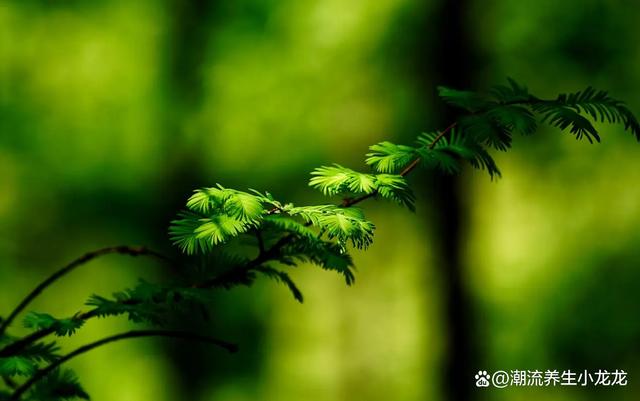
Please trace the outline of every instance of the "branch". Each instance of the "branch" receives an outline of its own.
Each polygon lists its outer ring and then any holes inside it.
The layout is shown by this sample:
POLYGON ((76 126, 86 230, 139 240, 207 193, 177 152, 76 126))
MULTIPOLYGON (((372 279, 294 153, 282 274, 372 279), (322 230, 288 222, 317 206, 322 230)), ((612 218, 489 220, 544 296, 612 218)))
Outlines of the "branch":
POLYGON ((44 290, 56 281, 76 268, 98 257, 109 254, 123 254, 133 256, 149 256, 171 264, 171 260, 163 255, 157 252, 144 247, 115 246, 113 247, 108 247, 87 253, 57 271, 42 282, 30 292, 10 314, 5 321, 0 322, 0 334, 3 334, 7 328, 18 315, 21 312, 44 290))
POLYGON ((250 271, 258 267, 262 264, 275 258, 278 254, 281 248, 293 239, 293 235, 288 235, 281 238, 271 247, 267 251, 262 252, 254 259, 242 266, 229 269, 218 275, 210 279, 192 285, 193 288, 204 288, 225 287, 231 282, 242 281, 250 271))
MULTIPOLYGON (((359 203, 365 200, 376 196, 378 192, 376 190, 368 194, 355 198, 350 198, 344 199, 340 206, 345 208, 350 207, 359 203)), ((428 148, 433 149, 440 140, 457 125, 457 122, 452 122, 449 126, 439 133, 437 137, 429 144, 428 148)), ((399 174, 402 177, 406 176, 418 166, 422 158, 418 157, 406 166, 399 174)))
POLYGON ((8 401, 18 401, 25 392, 40 380, 67 361, 75 357, 101 346, 117 341, 130 338, 149 337, 166 337, 198 341, 218 346, 232 353, 238 352, 238 346, 222 340, 187 332, 164 330, 138 330, 136 331, 131 331, 108 337, 80 347, 52 363, 46 367, 37 371, 32 377, 15 390, 8 401))
MULTIPOLYGON (((457 122, 453 122, 449 126, 439 133, 437 137, 429 144, 428 148, 431 150, 435 147, 440 140, 457 125, 457 122)), ((418 157, 409 164, 400 174, 403 177, 409 174, 413 170, 417 167, 422 158, 418 157)))
MULTIPOLYGON (((0 358, 4 357, 8 357, 16 355, 26 347, 31 344, 36 342, 49 335, 54 333, 56 329, 55 325, 50 327, 38 330, 24 337, 5 346, 4 348, 0 349, 0 358)), ((75 314, 73 319, 80 320, 87 320, 97 316, 95 310, 75 314)))
MULTIPOLYGON (((262 247, 259 254, 256 258, 240 268, 232 268, 208 280, 193 285, 194 288, 209 288, 223 286, 227 285, 227 283, 241 280, 246 277, 246 274, 279 253, 281 247, 293 240, 294 236, 290 234, 283 237, 269 249, 264 252, 262 247)), ((377 195, 377 190, 357 198, 348 198, 343 200, 340 206, 345 208, 350 207, 377 195)), ((438 135, 429 145, 429 149, 433 149, 441 139, 456 126, 458 122, 453 122, 441 132, 438 135)), ((399 174, 403 177, 407 175, 419 165, 421 160, 418 156, 399 174)), ((266 214, 271 214, 276 212, 279 208, 273 208, 266 214)), ((309 226, 310 222, 304 225, 309 226)))

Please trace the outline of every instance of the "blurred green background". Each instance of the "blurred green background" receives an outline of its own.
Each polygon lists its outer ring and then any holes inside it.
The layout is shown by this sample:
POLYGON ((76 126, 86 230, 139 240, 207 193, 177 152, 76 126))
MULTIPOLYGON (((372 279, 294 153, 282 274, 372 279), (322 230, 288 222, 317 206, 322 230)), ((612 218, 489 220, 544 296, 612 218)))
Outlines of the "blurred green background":
MULTIPOLYGON (((0 309, 7 312, 43 276, 88 250, 115 244, 142 244, 173 253, 166 234, 168 223, 195 187, 220 183, 229 187, 269 190, 279 198, 301 203, 322 201, 306 184, 311 168, 334 162, 362 170, 367 146, 381 140, 408 142, 418 133, 444 127, 446 118, 434 89, 440 83, 485 88, 510 76, 526 85, 542 98, 592 85, 609 91, 640 114, 639 6, 631 0, 512 1, 318 0, 151 1, 7 0, 0 2, 0 309)), ((309 267, 292 273, 305 294, 305 304, 297 304, 284 289, 267 282, 218 294, 212 323, 194 323, 194 327, 240 343, 243 351, 232 356, 204 347, 170 341, 139 340, 107 346, 70 363, 95 401, 254 400, 637 400, 640 396, 640 321, 636 315, 640 304, 640 146, 619 127, 600 126, 605 142, 596 146, 547 128, 534 137, 516 138, 513 151, 496 156, 505 176, 495 184, 479 172, 467 171, 454 182, 457 207, 443 212, 442 179, 425 175, 411 178, 421 198, 416 215, 381 201, 364 206, 377 228, 376 241, 368 252, 356 252, 357 284, 348 288, 337 276, 309 267), (473 375, 479 370, 518 369, 626 369, 630 385, 624 388, 475 389, 473 375), (442 232, 451 239, 445 246, 457 255, 451 260, 443 250, 442 232), (447 218, 453 217, 457 229, 448 231, 447 218)), ((138 276, 162 281, 164 273, 149 261, 110 256, 87 265, 46 292, 31 308, 63 316, 74 313, 91 293, 107 294, 132 284, 138 276)), ((124 320, 92 321, 64 349, 131 327, 124 320)))

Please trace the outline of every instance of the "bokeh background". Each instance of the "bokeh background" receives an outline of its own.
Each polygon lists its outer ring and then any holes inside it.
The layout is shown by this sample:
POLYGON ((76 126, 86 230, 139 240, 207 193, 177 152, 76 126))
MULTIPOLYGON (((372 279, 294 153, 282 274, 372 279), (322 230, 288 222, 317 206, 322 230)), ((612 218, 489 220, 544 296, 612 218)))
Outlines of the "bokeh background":
MULTIPOLYGON (((0 2, 0 310, 7 311, 43 276, 88 250, 115 244, 143 244, 175 254, 165 232, 169 222, 194 188, 219 183, 240 189, 257 188, 298 203, 317 202, 322 198, 305 185, 311 168, 334 162, 362 170, 367 146, 381 140, 411 142, 418 132, 443 128, 451 114, 436 100, 436 84, 484 89, 511 76, 543 98, 593 85, 608 90, 640 113, 639 7, 632 0, 475 0, 453 1, 383 0, 86 1, 82 0, 7 0, 0 2)), ((376 241, 367 253, 356 252, 357 284, 348 288, 338 276, 309 267, 292 273, 306 295, 301 306, 282 287, 262 281, 250 289, 240 288, 217 295, 212 322, 192 326, 241 343, 242 351, 233 357, 211 348, 165 340, 139 340, 107 346, 70 363, 95 401, 392 400, 637 400, 640 395, 640 290, 640 145, 619 127, 600 126, 604 142, 596 146, 548 128, 533 137, 517 137, 512 152, 496 155, 505 177, 497 182, 469 169, 457 178, 416 175, 411 179, 420 196, 416 215, 384 202, 371 202, 364 207, 377 226, 376 241), (629 371, 629 384, 626 388, 475 389, 473 376, 478 369, 601 369, 629 371)), ((91 293, 107 294, 132 284, 138 277, 163 281, 166 273, 149 261, 112 256, 91 263, 48 290, 31 308, 63 316, 74 313, 91 293)), ((125 319, 89 322, 65 349, 132 327, 125 319)))

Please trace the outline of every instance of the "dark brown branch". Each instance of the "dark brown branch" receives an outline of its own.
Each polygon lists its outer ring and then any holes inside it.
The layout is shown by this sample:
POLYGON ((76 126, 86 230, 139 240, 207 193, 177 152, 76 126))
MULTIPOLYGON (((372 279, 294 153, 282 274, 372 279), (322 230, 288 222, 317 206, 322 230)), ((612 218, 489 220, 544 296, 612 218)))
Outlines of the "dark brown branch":
POLYGON ((434 149, 434 148, 441 139, 457 125, 457 122, 453 122, 438 135, 432 142, 429 146, 429 149, 434 149))
MULTIPOLYGON (((435 147, 440 140, 457 125, 457 122, 453 122, 449 126, 439 133, 429 145, 428 147, 431 151, 435 147)), ((417 167, 421 160, 419 157, 414 160, 400 172, 400 175, 404 177, 417 167)))
POLYGON ((267 211, 266 215, 271 215, 282 211, 283 210, 279 207, 275 206, 273 207, 267 211))
POLYGON ((375 190, 374 191, 368 194, 366 194, 356 198, 345 198, 340 205, 340 207, 347 208, 357 204, 365 200, 376 196, 378 192, 379 191, 375 190))
POLYGON ((0 334, 4 333, 6 329, 18 315, 21 312, 44 290, 56 281, 76 268, 98 257, 109 254, 123 254, 133 256, 147 256, 155 258, 167 263, 172 264, 171 260, 163 255, 157 252, 144 247, 118 246, 108 247, 87 253, 55 272, 32 290, 9 315, 6 320, 0 322, 0 334))
POLYGON ((132 338, 147 337, 162 337, 175 338, 203 342, 218 346, 232 353, 238 352, 238 345, 210 337, 187 332, 164 330, 136 330, 108 337, 80 347, 52 363, 46 367, 37 371, 32 377, 15 390, 11 396, 10 401, 18 401, 24 393, 40 380, 63 364, 69 360, 96 348, 116 341, 132 338))

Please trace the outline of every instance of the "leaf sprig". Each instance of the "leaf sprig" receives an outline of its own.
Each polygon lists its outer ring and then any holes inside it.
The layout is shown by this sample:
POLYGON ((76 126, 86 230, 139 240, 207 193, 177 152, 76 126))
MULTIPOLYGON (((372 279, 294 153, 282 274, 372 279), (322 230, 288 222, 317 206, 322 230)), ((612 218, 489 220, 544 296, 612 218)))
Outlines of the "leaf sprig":
POLYGON ((545 100, 531 94, 525 86, 509 79, 507 85, 495 85, 486 93, 459 90, 443 87, 437 88, 443 101, 461 111, 460 117, 441 132, 429 132, 418 135, 412 146, 384 141, 370 147, 363 164, 370 170, 362 172, 337 164, 319 167, 312 172, 309 186, 329 197, 338 196, 343 200, 335 204, 325 202, 314 205, 296 205, 276 199, 272 194, 255 190, 241 191, 217 185, 196 190, 187 200, 185 208, 171 224, 169 230, 170 239, 188 257, 186 262, 178 263, 158 253, 142 247, 110 247, 88 253, 60 269, 37 286, 4 320, 0 318, 0 375, 7 388, 0 388, 0 401, 38 400, 57 401, 89 398, 73 372, 59 366, 77 355, 118 340, 141 337, 160 336, 207 342, 233 352, 238 347, 222 340, 171 330, 139 330, 118 334, 83 346, 62 356, 57 341, 45 342, 49 335, 61 337, 76 335, 88 319, 125 315, 131 322, 157 326, 170 326, 174 322, 193 318, 193 311, 206 311, 212 289, 252 284, 260 275, 284 285, 298 302, 305 298, 287 269, 307 263, 341 274, 348 286, 355 282, 354 263, 349 248, 366 249, 373 243, 375 226, 357 205, 368 198, 382 198, 414 210, 416 200, 406 177, 419 166, 447 174, 457 174, 465 162, 488 173, 492 179, 502 175, 491 154, 491 150, 505 151, 512 147, 514 134, 531 135, 537 131, 539 123, 546 123, 593 143, 602 139, 593 122, 619 123, 640 142, 640 124, 624 103, 611 97, 608 93, 591 88, 545 100), (47 287, 76 268, 98 257, 113 253, 135 256, 148 256, 175 267, 179 264, 181 276, 170 284, 156 284, 141 280, 134 286, 108 296, 92 295, 84 305, 90 309, 65 318, 57 318, 47 313, 29 312, 22 322, 32 333, 20 338, 5 333, 19 313, 47 287))

